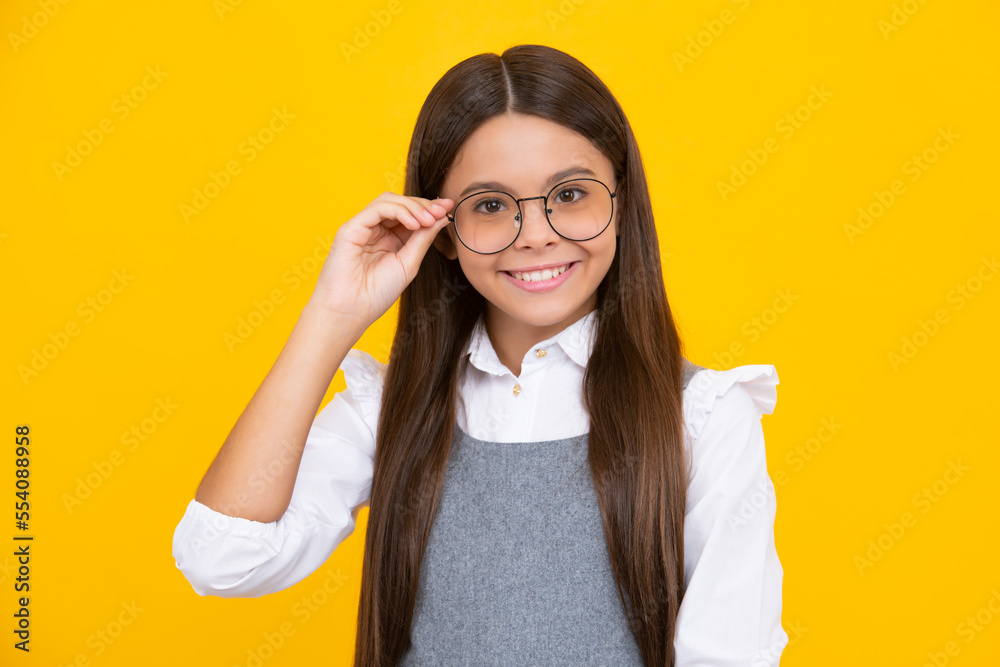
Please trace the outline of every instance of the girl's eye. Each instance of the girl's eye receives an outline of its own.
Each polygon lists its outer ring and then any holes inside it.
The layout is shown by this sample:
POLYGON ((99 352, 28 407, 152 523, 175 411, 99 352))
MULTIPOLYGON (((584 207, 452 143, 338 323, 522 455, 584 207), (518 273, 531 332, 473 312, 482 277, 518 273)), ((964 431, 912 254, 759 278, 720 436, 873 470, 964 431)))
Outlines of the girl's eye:
POLYGON ((503 210, 504 206, 503 201, 493 198, 480 200, 475 207, 474 210, 479 213, 490 214, 494 214, 503 210))
POLYGON ((587 194, 582 188, 576 187, 571 187, 562 189, 556 196, 556 203, 571 203, 580 199, 587 194), (579 194, 579 197, 575 197, 574 194, 579 194))

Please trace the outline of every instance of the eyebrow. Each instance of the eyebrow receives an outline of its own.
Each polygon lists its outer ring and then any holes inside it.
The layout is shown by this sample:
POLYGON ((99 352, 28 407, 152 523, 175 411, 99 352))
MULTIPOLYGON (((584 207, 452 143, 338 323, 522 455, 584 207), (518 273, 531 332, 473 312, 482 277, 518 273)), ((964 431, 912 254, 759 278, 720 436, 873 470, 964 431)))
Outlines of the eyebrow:
MULTIPOLYGON (((509 186, 497 181, 481 181, 469 184, 458 196, 457 201, 459 201, 469 194, 480 191, 509 191, 509 186)), ((552 175, 543 185, 550 186, 560 182, 570 176, 583 174, 591 176, 596 178, 597 175, 590 169, 582 166, 575 166, 563 170, 552 175)))

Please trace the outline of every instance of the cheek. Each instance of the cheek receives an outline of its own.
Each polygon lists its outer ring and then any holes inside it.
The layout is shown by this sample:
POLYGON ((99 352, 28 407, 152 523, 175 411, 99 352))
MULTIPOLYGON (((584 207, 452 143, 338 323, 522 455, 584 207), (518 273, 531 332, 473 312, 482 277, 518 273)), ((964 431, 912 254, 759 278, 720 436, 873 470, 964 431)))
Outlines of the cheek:
POLYGON ((485 282, 497 278, 497 269, 492 261, 484 256, 476 255, 462 245, 458 255, 459 263, 466 277, 474 287, 485 284, 485 282))
POLYGON ((614 258, 616 251, 618 237, 614 235, 609 234, 606 238, 603 234, 600 238, 600 242, 588 248, 589 253, 595 262, 604 265, 610 265, 614 258))
MULTIPOLYGON (((593 279, 598 283, 603 280, 615 258, 616 250, 616 243, 603 243, 600 248, 594 250, 591 255, 591 260, 594 266, 593 279)), ((616 239, 617 237, 611 235, 610 239, 616 239)))

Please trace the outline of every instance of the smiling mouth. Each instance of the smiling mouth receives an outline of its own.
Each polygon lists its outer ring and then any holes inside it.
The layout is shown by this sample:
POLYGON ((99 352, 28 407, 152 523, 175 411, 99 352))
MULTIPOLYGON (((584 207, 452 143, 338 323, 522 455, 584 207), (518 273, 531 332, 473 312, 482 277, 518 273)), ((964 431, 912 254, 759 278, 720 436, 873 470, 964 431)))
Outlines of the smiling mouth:
POLYGON ((508 275, 523 282, 539 282, 551 279, 561 274, 570 268, 576 262, 571 262, 562 266, 540 271, 524 272, 515 272, 503 271, 508 275))

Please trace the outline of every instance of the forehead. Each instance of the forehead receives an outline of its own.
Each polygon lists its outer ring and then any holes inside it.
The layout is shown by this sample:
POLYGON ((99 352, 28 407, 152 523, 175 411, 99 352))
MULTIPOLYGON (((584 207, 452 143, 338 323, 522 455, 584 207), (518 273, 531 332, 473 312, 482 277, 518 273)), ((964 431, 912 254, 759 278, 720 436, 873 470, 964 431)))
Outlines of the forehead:
POLYGON ((602 181, 612 176, 611 162, 584 136, 569 128, 541 117, 521 114, 504 114, 490 119, 477 128, 460 148, 449 170, 442 189, 454 198, 470 184, 489 181, 504 184, 511 194, 539 194, 534 191, 548 184, 553 175, 570 167, 582 167, 592 170, 602 181))

